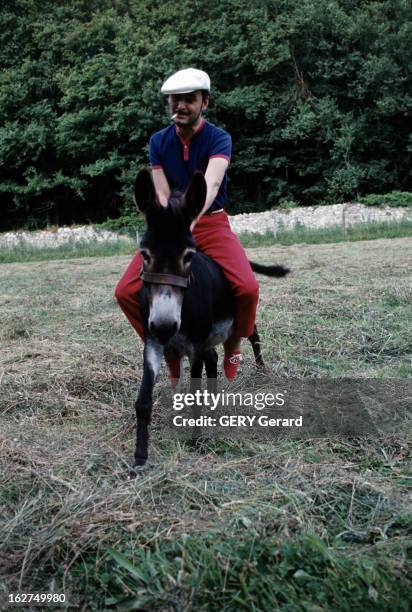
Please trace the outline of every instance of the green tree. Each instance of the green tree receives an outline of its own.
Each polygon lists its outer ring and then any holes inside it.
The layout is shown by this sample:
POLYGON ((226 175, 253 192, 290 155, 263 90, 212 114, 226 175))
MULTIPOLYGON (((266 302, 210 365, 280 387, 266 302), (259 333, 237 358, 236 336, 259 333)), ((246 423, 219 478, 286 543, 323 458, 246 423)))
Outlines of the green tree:
POLYGON ((138 167, 147 163, 147 144, 150 134, 168 123, 164 101, 158 92, 165 77, 183 66, 197 66, 211 73, 213 102, 207 116, 232 133, 234 148, 230 172, 231 212, 266 209, 286 199, 306 204, 339 201, 370 193, 410 189, 411 143, 408 127, 412 105, 410 83, 412 18, 408 0, 378 0, 371 2, 340 0, 303 0, 299 4, 284 0, 271 0, 247 3, 242 0, 185 0, 156 4, 148 0, 100 0, 47 3, 43 0, 15 0, 0 7, 0 187, 2 227, 105 219, 131 207, 130 187, 138 167))

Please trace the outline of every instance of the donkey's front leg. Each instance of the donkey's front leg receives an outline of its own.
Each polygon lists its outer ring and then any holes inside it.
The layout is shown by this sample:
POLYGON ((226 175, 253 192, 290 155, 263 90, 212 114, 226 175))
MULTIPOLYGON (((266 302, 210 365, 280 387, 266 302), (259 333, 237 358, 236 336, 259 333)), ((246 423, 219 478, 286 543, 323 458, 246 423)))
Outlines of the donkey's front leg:
POLYGON ((138 396, 135 405, 137 423, 136 444, 134 463, 133 467, 145 465, 148 455, 148 428, 151 418, 153 389, 160 366, 163 354, 163 347, 153 339, 149 338, 145 343, 144 352, 143 376, 138 396))

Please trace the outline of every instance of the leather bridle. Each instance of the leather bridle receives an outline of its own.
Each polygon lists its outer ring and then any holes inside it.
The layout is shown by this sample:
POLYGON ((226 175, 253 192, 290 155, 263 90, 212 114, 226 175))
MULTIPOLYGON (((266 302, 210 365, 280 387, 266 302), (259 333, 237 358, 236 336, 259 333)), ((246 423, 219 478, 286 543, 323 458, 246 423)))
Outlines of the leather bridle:
POLYGON ((142 271, 140 277, 146 282, 150 283, 175 286, 183 288, 187 288, 189 284, 189 277, 164 273, 156 273, 144 272, 142 268, 142 271))

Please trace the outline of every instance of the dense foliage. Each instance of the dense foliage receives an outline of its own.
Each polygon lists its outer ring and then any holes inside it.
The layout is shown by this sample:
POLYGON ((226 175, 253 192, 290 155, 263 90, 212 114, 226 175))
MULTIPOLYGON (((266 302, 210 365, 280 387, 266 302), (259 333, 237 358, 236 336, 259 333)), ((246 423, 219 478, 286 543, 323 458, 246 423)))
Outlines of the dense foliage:
POLYGON ((231 211, 261 210, 289 200, 305 204, 337 201, 361 194, 410 189, 411 141, 407 128, 412 104, 410 87, 412 19, 409 0, 301 0, 263 0, 247 3, 240 0, 181 0, 177 3, 142 0, 55 0, 18 0, 2 3, 0 10, 0 163, 1 227, 93 220, 119 215, 130 207, 130 185, 138 167, 147 162, 148 135, 168 123, 164 101, 158 92, 165 77, 181 67, 194 66, 207 70, 212 76, 213 102, 208 118, 229 130, 233 137, 234 151, 230 174, 231 211))

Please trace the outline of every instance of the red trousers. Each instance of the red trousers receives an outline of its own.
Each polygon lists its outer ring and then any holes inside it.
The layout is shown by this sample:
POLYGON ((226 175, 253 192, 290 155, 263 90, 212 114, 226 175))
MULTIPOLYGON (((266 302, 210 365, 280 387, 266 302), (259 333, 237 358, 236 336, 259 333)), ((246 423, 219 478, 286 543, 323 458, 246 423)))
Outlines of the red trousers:
MULTIPOLYGON (((222 270, 230 285, 235 298, 235 330, 240 337, 247 337, 251 335, 254 328, 259 292, 259 287, 246 255, 236 235, 232 232, 226 212, 207 215, 203 215, 194 228, 193 235, 198 249, 203 252, 221 266, 222 270)), ((115 295, 119 304, 131 324, 142 339, 144 339, 144 330, 139 317, 139 292, 143 284, 139 276, 143 262, 143 258, 138 250, 115 288, 115 295)))

